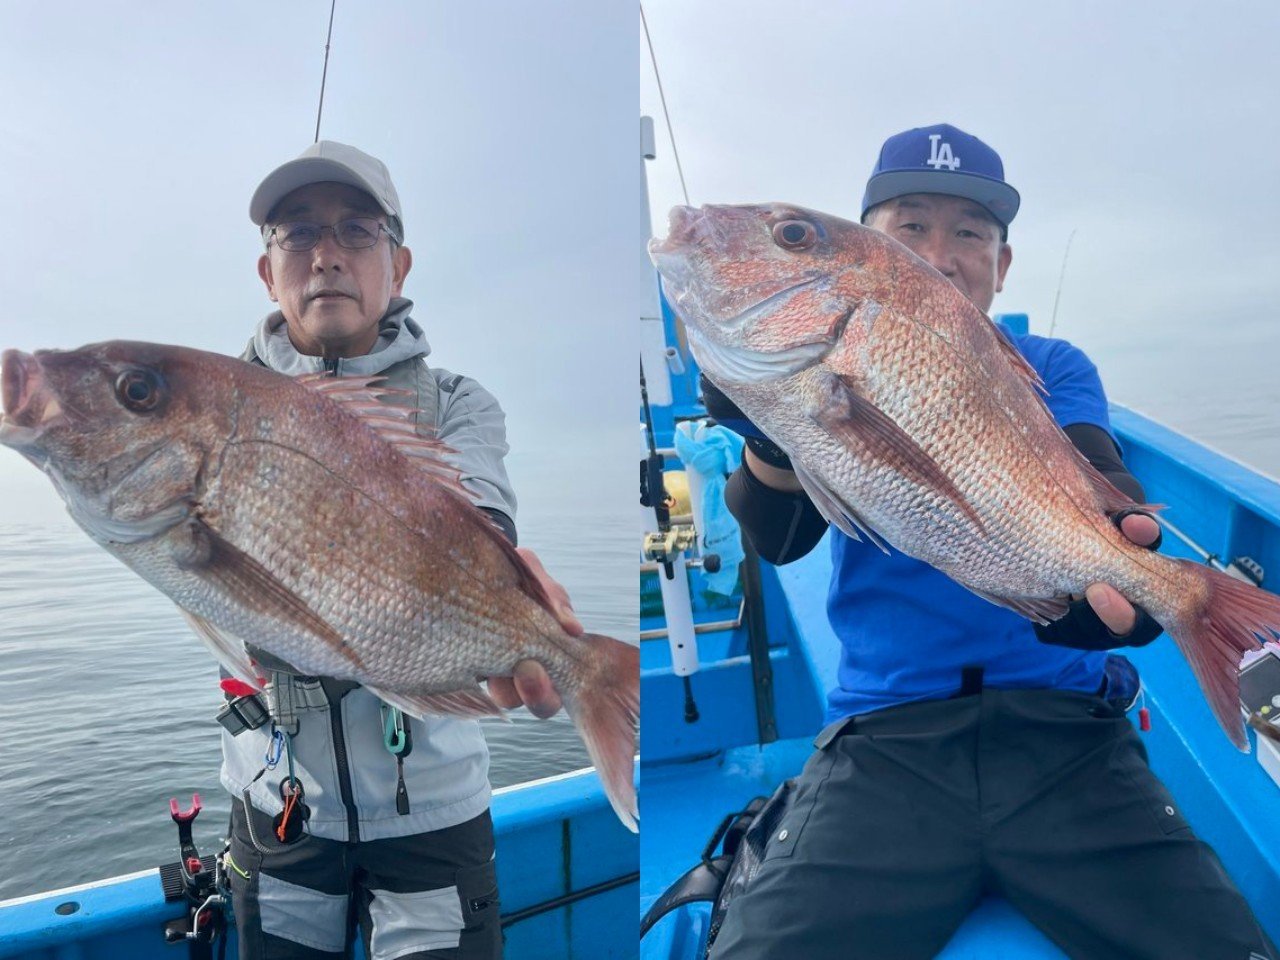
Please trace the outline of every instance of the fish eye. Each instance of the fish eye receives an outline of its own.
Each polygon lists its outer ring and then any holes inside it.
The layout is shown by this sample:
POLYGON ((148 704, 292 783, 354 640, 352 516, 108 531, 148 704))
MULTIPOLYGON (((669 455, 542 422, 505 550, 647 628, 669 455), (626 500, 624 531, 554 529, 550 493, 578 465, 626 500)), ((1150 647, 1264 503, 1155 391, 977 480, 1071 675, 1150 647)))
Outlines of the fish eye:
POLYGON ((784 249, 793 250, 807 249, 813 245, 817 238, 817 231, 811 223, 801 220, 786 220, 775 224, 772 231, 775 242, 784 249))
POLYGON ((141 413, 152 412, 160 403, 163 381, 159 374, 150 369, 134 369, 120 374, 116 381, 116 393, 119 400, 126 408, 141 413))

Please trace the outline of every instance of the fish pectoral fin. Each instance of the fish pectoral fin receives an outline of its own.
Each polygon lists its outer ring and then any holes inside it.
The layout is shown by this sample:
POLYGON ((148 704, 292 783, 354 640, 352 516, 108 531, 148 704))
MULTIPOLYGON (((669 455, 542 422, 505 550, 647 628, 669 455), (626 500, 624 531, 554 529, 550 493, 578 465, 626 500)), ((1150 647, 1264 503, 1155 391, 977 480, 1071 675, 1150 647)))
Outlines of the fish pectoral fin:
POLYGON ((472 718, 495 716, 506 718, 505 712, 479 687, 451 691, 443 693, 415 694, 388 691, 372 686, 365 687, 381 700, 407 714, 421 719, 428 715, 439 715, 472 718))
POLYGON ((922 486, 932 489, 951 502, 982 532, 986 530, 976 511, 935 460, 891 418, 863 396, 855 384, 843 377, 831 375, 823 381, 824 390, 819 402, 810 412, 810 417, 825 431, 843 443, 865 450, 874 458, 922 486))
POLYGON ((883 540, 863 518, 824 484, 797 463, 793 462, 792 467, 805 492, 825 519, 854 540, 861 540, 863 536, 888 555, 889 551, 883 540))
POLYGON ((241 638, 223 630, 204 618, 179 607, 177 608, 193 631, 210 649, 221 664, 235 677, 257 688, 261 688, 256 669, 241 638))
POLYGON ((183 538, 174 544, 173 551, 178 563, 186 569, 209 580, 241 606, 294 627, 316 638, 331 648, 358 669, 364 669, 363 661, 341 634, 315 613, 293 592, 257 561, 227 541, 205 523, 194 519, 186 525, 183 538))
POLYGON ((1069 597, 1064 596, 1048 598, 1038 597, 1003 597, 970 588, 972 592, 994 604, 1004 607, 1039 624, 1046 624, 1061 618, 1069 611, 1069 597))

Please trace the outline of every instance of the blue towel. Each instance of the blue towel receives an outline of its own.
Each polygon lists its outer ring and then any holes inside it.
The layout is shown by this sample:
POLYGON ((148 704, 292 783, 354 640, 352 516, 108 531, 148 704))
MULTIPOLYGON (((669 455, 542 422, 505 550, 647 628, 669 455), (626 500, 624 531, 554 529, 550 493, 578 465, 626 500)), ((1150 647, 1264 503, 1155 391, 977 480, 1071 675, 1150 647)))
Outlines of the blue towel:
POLYGON ((726 475, 736 469, 740 463, 744 441, 739 435, 721 425, 709 426, 700 421, 692 432, 692 439, 681 428, 674 431, 676 452, 688 470, 695 471, 705 479, 702 508, 704 529, 699 531, 701 549, 704 556, 708 553, 719 554, 722 568, 715 574, 704 573, 704 582, 708 590, 726 596, 732 595, 737 581, 738 567, 744 557, 738 523, 729 512, 724 499, 726 475))

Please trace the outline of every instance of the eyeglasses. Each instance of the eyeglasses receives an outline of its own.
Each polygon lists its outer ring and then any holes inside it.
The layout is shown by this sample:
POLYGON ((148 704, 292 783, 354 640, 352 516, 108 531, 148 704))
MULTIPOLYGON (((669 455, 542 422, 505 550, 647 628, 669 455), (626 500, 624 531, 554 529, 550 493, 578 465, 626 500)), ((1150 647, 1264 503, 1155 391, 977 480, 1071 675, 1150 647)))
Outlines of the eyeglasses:
POLYGON ((386 232, 394 241, 399 242, 394 232, 379 220, 367 217, 356 217, 342 220, 330 226, 305 221, 280 223, 273 226, 267 236, 268 244, 273 239, 282 250, 293 252, 304 252, 313 249, 320 241, 325 231, 332 231, 335 240, 339 246, 350 249, 359 249, 372 247, 377 243, 382 232, 386 232))

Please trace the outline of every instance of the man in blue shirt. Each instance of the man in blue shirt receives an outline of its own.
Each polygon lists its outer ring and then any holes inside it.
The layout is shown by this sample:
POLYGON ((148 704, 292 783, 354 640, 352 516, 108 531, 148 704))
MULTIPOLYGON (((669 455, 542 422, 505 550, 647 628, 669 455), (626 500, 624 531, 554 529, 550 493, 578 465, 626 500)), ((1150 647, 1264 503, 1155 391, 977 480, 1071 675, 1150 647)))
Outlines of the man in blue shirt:
MULTIPOLYGON (((827 614, 842 645, 838 687, 829 694, 828 725, 798 785, 794 806, 769 845, 754 884, 733 903, 712 955, 717 960, 789 957, 906 960, 936 956, 983 893, 1000 892, 1071 956, 1089 960, 1208 960, 1275 956, 1246 904, 1207 845, 1197 839, 1147 765, 1145 750, 1124 713, 1137 694, 1133 665, 1107 648, 1151 642, 1160 627, 1107 584, 1093 584, 1056 623, 1040 627, 967 591, 930 565, 832 531, 833 571, 827 614)), ((898 240, 929 263, 986 313, 1001 288, 1013 255, 1006 236, 1020 202, 994 149, 950 125, 906 130, 885 142, 863 199, 863 223, 898 240)), ((704 383, 709 413, 748 436, 743 467, 730 479, 726 500, 763 558, 782 564, 813 549, 827 525, 802 491, 788 460, 714 386, 704 383)), ((1120 489, 1142 503, 1142 488, 1124 466, 1108 421, 1106 397, 1095 367, 1081 351, 1060 339, 1009 335, 1046 384, 1048 409, 1082 453, 1120 489)), ((1113 518, 1130 540, 1155 547, 1160 533, 1154 519, 1136 510, 1113 518)))

